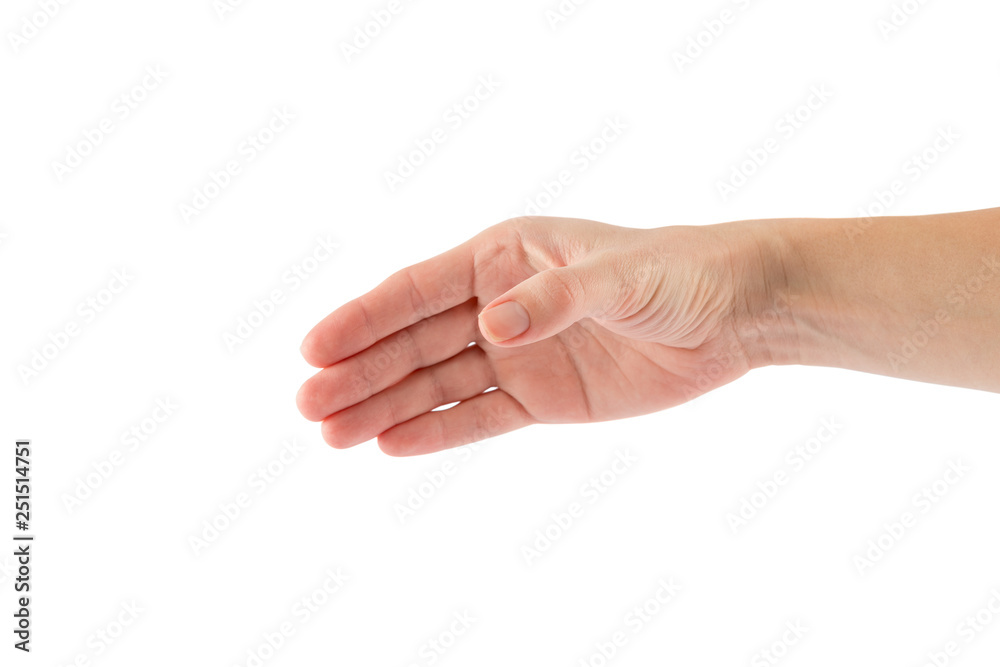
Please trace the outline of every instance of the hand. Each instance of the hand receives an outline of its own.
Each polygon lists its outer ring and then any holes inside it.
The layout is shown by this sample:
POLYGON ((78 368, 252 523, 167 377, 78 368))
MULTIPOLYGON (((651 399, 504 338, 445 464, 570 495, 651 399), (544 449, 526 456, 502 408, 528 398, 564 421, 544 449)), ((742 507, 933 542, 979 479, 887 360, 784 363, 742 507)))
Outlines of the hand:
POLYGON ((742 376, 751 368, 755 356, 746 344, 756 330, 751 314, 762 295, 751 295, 768 266, 747 227, 738 224, 634 230, 585 220, 557 218, 517 218, 490 228, 450 251, 395 273, 370 292, 338 308, 310 331, 301 348, 307 362, 323 369, 300 388, 297 405, 305 418, 322 422, 323 439, 336 448, 350 447, 376 437, 383 451, 392 455, 422 454, 462 445, 533 424, 603 421, 641 415, 674 406, 742 376), (438 407, 456 402, 455 407, 434 411, 438 407))

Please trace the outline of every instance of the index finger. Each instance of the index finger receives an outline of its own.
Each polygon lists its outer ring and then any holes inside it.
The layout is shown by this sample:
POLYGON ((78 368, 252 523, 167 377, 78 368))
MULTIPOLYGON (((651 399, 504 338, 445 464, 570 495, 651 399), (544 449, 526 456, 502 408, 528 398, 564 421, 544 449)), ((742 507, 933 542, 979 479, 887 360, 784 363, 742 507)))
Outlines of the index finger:
POLYGON ((366 349, 383 338, 420 321, 465 302, 473 296, 474 284, 474 249, 469 241, 439 255, 396 272, 369 292, 341 306, 326 317, 311 330, 302 343, 301 352, 308 363, 322 369, 366 349))

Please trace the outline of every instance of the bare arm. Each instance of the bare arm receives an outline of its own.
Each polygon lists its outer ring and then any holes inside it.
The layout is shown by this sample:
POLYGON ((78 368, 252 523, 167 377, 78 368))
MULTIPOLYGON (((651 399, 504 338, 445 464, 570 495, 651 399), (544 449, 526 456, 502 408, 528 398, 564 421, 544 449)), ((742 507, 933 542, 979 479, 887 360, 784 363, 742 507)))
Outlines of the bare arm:
POLYGON ((747 344, 754 357, 752 364, 800 364, 839 367, 902 378, 1000 392, 1000 208, 959 213, 867 219, 778 220, 758 222, 758 239, 772 254, 768 282, 787 290, 789 305, 778 326, 766 327, 759 336, 747 331, 747 344))

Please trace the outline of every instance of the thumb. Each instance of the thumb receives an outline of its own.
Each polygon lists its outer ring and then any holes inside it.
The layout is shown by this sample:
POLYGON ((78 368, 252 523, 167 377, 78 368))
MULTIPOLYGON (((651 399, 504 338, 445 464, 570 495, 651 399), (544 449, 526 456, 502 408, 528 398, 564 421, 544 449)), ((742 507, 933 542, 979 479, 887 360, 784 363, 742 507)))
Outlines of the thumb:
POLYGON ((488 341, 506 347, 521 346, 551 337, 587 317, 599 317, 613 309, 615 305, 608 300, 615 298, 608 282, 613 279, 609 272, 601 270, 599 264, 591 259, 577 264, 542 271, 523 281, 487 305, 479 315, 479 329, 488 341))

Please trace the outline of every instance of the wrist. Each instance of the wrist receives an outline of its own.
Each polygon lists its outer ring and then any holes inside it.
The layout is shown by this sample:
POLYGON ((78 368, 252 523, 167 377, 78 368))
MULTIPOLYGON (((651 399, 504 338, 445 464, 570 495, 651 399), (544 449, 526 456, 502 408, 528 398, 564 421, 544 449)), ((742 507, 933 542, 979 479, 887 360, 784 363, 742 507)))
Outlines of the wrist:
POLYGON ((809 286, 801 280, 804 276, 793 240, 787 232, 787 226, 795 222, 784 220, 751 220, 724 224, 731 248, 735 293, 732 315, 733 334, 745 352, 749 368, 802 363, 802 312, 808 302, 809 286))

